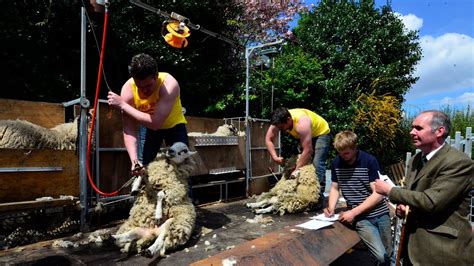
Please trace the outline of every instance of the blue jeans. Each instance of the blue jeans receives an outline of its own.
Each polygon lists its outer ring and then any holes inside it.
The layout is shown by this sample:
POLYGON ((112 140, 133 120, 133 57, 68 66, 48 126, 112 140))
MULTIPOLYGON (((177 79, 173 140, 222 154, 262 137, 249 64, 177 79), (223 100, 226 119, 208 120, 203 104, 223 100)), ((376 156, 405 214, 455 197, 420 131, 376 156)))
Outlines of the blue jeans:
POLYGON ((312 142, 314 151, 313 160, 313 164, 316 170, 316 173, 318 177, 320 185, 320 197, 322 200, 322 196, 325 190, 326 182, 326 163, 327 155, 329 150, 331 138, 331 134, 327 134, 312 138, 312 142))
POLYGON ((391 239, 391 223, 389 215, 386 214, 376 218, 366 219, 361 220, 356 223, 355 228, 358 234, 362 240, 366 245, 371 253, 375 258, 379 265, 390 265, 390 259, 392 250, 391 239))
POLYGON ((143 164, 143 150, 146 137, 146 127, 142 125, 139 125, 139 127, 137 137, 137 158, 139 162, 143 164))

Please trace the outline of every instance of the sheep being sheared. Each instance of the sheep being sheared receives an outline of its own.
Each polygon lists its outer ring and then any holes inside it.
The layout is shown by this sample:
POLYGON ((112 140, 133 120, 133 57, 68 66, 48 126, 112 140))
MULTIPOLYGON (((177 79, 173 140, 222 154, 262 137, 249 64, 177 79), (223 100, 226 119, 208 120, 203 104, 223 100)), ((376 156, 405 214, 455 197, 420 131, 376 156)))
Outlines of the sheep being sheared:
POLYGON ((76 142, 78 131, 77 121, 60 124, 50 129, 42 127, 27 121, 18 119, 16 120, 0 120, 0 148, 5 149, 43 149, 66 150, 74 150, 76 146, 76 142))
POLYGON ((268 213, 273 212, 282 215, 286 213, 296 213, 310 210, 313 206, 317 204, 319 199, 319 191, 320 185, 313 164, 308 164, 300 168, 297 177, 289 177, 296 164, 296 159, 292 158, 288 162, 284 170, 282 177, 270 191, 260 194, 254 203, 247 203, 246 206, 252 209, 257 214, 268 213), (292 165, 292 167, 287 166, 292 165))
POLYGON ((185 143, 177 142, 171 146, 166 154, 160 153, 146 168, 147 175, 144 179, 145 187, 138 192, 137 198, 132 208, 128 219, 113 236, 117 245, 122 248, 121 252, 138 252, 148 257, 153 257, 159 251, 159 256, 164 256, 166 251, 174 249, 188 241, 194 228, 196 216, 194 206, 188 196, 188 178, 196 163, 191 156, 196 152, 190 152, 185 143))

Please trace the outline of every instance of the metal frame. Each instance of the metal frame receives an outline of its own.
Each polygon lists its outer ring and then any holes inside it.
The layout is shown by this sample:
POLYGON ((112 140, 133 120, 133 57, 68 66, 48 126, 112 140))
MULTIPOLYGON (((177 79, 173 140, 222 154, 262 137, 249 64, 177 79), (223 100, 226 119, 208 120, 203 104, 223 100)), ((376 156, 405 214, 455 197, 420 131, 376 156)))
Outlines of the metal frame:
POLYGON ((87 146, 87 135, 88 131, 87 114, 90 103, 86 97, 86 32, 87 28, 86 21, 86 11, 84 7, 81 7, 81 60, 80 71, 81 75, 80 88, 81 93, 80 94, 81 112, 79 130, 79 166, 80 188, 80 207, 81 211, 80 220, 80 228, 82 232, 88 231, 88 222, 89 202, 87 198, 87 166, 86 162, 87 146))
MULTIPOLYGON (((79 133, 79 151, 80 199, 80 205, 81 213, 80 217, 81 225, 81 231, 87 231, 89 207, 89 201, 87 197, 87 171, 86 167, 87 139, 87 114, 90 103, 86 96, 86 33, 86 12, 84 7, 81 7, 81 60, 80 71, 81 75, 80 90, 80 98, 63 104, 66 106, 78 103, 81 105, 81 115, 79 133)), ((251 154, 252 149, 251 144, 251 128, 250 130, 251 121, 256 121, 256 119, 250 117, 249 108, 249 95, 250 73, 250 57, 254 51, 266 47, 283 44, 283 40, 275 41, 245 48, 246 70, 246 105, 244 122, 246 127, 246 150, 245 157, 246 175, 245 179, 246 183, 246 193, 248 196, 249 182, 252 177, 251 154)), ((130 1, 134 4, 159 14, 163 15, 161 11, 150 8, 139 1, 130 1)), ((98 154, 102 149, 96 148, 96 168, 99 172, 99 158, 98 154)), ((215 36, 206 31, 202 27, 200 30, 217 38, 232 43, 232 42, 221 36, 215 36)), ((96 130, 96 143, 99 143, 98 135, 98 130, 96 130)), ((280 143, 280 135, 277 142, 280 143)), ((98 173, 95 179, 99 179, 98 173)), ((262 147, 255 147, 256 150, 262 147)), ((97 123, 96 128, 100 125, 97 123)), ((96 199, 99 199, 98 194, 96 199)))
MULTIPOLYGON (((266 47, 278 45, 282 44, 284 40, 278 40, 276 41, 262 44, 254 46, 246 47, 245 51, 246 67, 246 105, 245 114, 246 136, 246 151, 245 156, 246 162, 246 194, 248 197, 250 179, 252 178, 251 153, 252 148, 251 145, 251 132, 250 125, 251 120, 255 120, 250 117, 249 108, 249 100, 250 78, 250 57, 254 51, 266 47)), ((279 135, 278 143, 280 143, 280 137, 279 135)))

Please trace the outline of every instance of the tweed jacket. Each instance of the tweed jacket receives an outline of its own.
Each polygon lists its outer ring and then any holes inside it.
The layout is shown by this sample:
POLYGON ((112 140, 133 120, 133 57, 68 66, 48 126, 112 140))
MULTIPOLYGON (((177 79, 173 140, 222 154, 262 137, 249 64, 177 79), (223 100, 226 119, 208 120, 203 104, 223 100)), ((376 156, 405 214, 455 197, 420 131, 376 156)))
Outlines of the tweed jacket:
POLYGON ((406 188, 392 188, 389 194, 390 201, 399 204, 405 204, 410 206, 410 212, 407 219, 405 239, 409 242, 404 246, 410 260, 413 265, 474 265, 474 247, 472 227, 469 221, 469 214, 470 192, 473 187, 474 171, 474 164, 472 158, 446 144, 422 167, 421 153, 416 154, 410 161, 407 169, 406 188))

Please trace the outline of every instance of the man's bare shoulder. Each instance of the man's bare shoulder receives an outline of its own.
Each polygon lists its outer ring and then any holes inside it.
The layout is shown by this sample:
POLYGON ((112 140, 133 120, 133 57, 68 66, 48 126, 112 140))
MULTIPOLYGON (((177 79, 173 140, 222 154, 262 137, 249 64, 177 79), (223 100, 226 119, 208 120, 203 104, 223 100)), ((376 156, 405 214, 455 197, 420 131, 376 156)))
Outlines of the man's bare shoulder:
POLYGON ((176 79, 170 74, 167 74, 165 78, 163 84, 160 89, 160 94, 164 94, 172 96, 176 96, 179 95, 180 91, 180 88, 178 83, 176 79))
POLYGON ((130 78, 130 79, 126 81, 122 87, 121 92, 121 97, 123 97, 126 102, 127 100, 127 102, 131 99, 133 99, 133 89, 132 91, 133 83, 133 78, 130 78))

